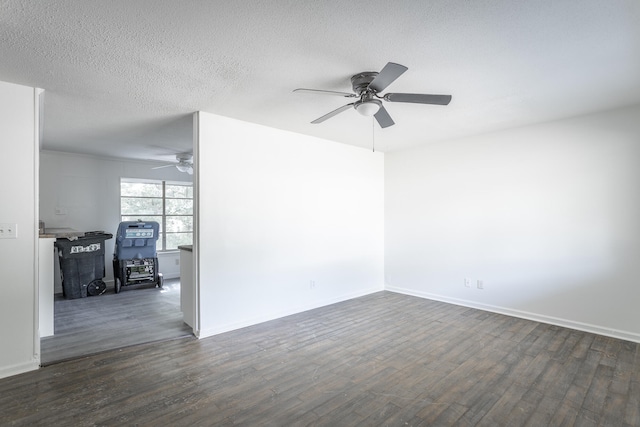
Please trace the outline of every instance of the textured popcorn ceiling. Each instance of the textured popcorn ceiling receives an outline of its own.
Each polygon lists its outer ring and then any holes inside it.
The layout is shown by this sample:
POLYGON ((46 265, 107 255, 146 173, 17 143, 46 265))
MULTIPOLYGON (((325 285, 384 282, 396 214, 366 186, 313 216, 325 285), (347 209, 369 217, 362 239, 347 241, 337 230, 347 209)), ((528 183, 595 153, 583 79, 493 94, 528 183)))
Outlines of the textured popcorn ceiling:
POLYGON ((501 0, 337 1, 333 0, 165 1, 112 0, 42 1, 0 0, 0 80, 46 89, 44 144, 46 149, 135 158, 170 159, 172 152, 191 148, 191 113, 200 110, 368 148, 374 131, 377 149, 390 151, 483 132, 551 120, 640 103, 640 3, 636 0, 501 0), (453 94, 449 107, 385 103, 397 125, 383 130, 351 109, 317 126, 308 122, 348 102, 344 98, 291 93, 297 87, 350 91, 350 76, 360 71, 378 71, 390 60, 410 68, 386 91, 453 94))

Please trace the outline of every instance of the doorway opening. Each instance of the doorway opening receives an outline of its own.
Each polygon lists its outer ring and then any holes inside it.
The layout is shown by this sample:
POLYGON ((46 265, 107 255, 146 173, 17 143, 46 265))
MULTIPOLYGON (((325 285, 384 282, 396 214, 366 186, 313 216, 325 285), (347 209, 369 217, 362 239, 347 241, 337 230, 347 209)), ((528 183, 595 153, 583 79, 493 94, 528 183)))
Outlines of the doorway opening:
MULTIPOLYGON (((101 230, 115 237, 119 223, 130 219, 127 214, 134 215, 136 219, 155 220, 144 216, 160 214, 162 246, 157 252, 159 270, 164 276, 163 287, 129 284, 116 293, 112 268, 115 238, 104 240, 105 274, 106 291, 102 294, 83 298, 67 299, 63 297, 59 261, 52 248, 41 255, 54 262, 48 277, 52 283, 49 291, 40 294, 40 307, 49 302, 52 307, 51 321, 53 335, 42 337, 40 341, 40 359, 43 366, 65 360, 138 344, 193 336, 193 329, 184 322, 184 308, 181 303, 181 278, 183 267, 189 269, 193 267, 181 264, 179 246, 185 243, 182 238, 193 231, 192 221, 184 210, 184 199, 178 190, 186 187, 168 183, 187 182, 187 176, 174 168, 154 169, 154 164, 144 161, 111 159, 77 154, 40 151, 40 217, 45 223, 43 236, 49 236, 46 230, 68 228, 86 232, 101 230), (128 198, 128 208, 137 207, 143 209, 129 212, 122 210, 121 185, 123 177, 135 178, 138 182, 161 181, 164 193, 159 203, 152 197, 128 198), (144 211, 146 201, 150 206, 161 205, 161 212, 144 211)), ((40 289, 44 289, 41 278, 40 289)))

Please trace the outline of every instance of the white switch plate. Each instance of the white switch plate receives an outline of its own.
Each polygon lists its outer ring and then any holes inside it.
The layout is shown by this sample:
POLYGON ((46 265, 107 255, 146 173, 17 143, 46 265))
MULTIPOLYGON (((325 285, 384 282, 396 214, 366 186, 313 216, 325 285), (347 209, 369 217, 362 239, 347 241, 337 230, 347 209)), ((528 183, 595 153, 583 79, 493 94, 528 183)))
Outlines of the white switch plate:
POLYGON ((484 289, 484 281, 482 280, 477 280, 477 288, 480 289, 484 289))
POLYGON ((0 223, 0 239, 16 239, 17 237, 17 224, 15 223, 0 223))

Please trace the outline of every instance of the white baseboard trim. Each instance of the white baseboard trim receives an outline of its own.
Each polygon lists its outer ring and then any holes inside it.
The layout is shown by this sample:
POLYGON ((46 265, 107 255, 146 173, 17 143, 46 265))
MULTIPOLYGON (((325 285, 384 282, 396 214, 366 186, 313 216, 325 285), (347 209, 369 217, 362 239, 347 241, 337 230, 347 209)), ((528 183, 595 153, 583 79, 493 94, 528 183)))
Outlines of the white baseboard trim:
POLYGON ((638 343, 640 343, 640 334, 632 332, 619 330, 591 324, 584 323, 566 319, 534 313, 497 306, 479 303, 474 301, 466 300, 398 287, 386 285, 385 290, 393 292, 433 300, 452 304, 491 312, 520 318, 582 331, 638 343))
POLYGON ((0 379, 39 369, 39 361, 30 361, 28 362, 0 368, 0 379))
POLYGON ((204 338, 235 330, 295 314, 356 298, 385 290, 381 287, 377 287, 344 295, 295 307, 282 311, 263 315, 255 318, 247 319, 242 321, 221 325, 218 327, 199 331, 195 334, 197 338, 204 338))

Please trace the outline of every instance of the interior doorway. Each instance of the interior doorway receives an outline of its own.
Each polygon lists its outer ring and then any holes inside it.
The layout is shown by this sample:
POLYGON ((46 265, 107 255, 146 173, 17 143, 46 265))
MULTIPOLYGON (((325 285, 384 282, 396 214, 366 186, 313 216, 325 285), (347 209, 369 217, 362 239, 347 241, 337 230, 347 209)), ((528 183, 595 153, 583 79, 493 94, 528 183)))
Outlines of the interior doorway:
MULTIPOLYGON (((123 286, 119 294, 115 293, 111 258, 114 252, 115 239, 111 237, 104 242, 106 291, 100 295, 66 300, 62 295, 58 260, 54 259, 55 270, 48 276, 57 278, 46 298, 51 298, 53 303, 54 335, 40 339, 40 354, 41 366, 108 350, 155 341, 189 337, 193 337, 192 329, 184 322, 180 300, 181 290, 180 274, 182 269, 179 251, 170 246, 164 251, 158 251, 159 270, 164 274, 164 284, 162 289, 146 285, 123 286)), ((154 170, 154 165, 148 162, 110 159, 68 153, 40 152, 40 218, 45 220, 45 231, 50 227, 67 227, 81 231, 101 230, 114 236, 122 217, 120 194, 121 177, 179 180, 187 181, 186 175, 169 168, 154 170)), ((165 236, 169 234, 171 225, 165 222, 165 236)))
MULTIPOLYGON (((126 128, 114 133, 112 129, 98 130, 90 140, 82 140, 62 148, 48 141, 43 117, 53 113, 56 107, 48 108, 47 99, 41 94, 39 100, 37 175, 38 186, 37 215, 44 228, 67 228, 79 231, 101 231, 115 235, 120 222, 128 219, 122 209, 122 178, 190 183, 194 183, 193 153, 198 139, 193 126, 198 115, 193 113, 163 118, 130 132, 126 128)), ((163 289, 135 285, 124 287, 119 294, 115 292, 111 258, 115 247, 114 238, 104 242, 106 291, 100 295, 67 300, 63 298, 57 256, 50 256, 52 250, 45 247, 41 238, 38 249, 49 262, 47 269, 37 268, 48 277, 46 286, 42 286, 43 278, 38 277, 39 322, 34 331, 34 339, 40 341, 40 360, 42 365, 112 349, 154 341, 194 336, 192 328, 185 323, 181 303, 181 275, 183 270, 177 245, 185 244, 178 238, 184 224, 162 213, 162 247, 157 249, 160 272, 165 276, 163 289), (48 325, 43 334, 43 317, 48 325), (43 306, 47 315, 42 317, 43 306)), ((162 204, 169 204, 181 195, 164 193, 162 204)), ((151 215, 158 212, 130 212, 136 219, 151 215)), ((178 210, 170 214, 176 217, 184 212, 178 210)), ((191 265, 186 270, 194 276, 191 265)), ((193 203, 197 196, 193 191, 193 203)))

